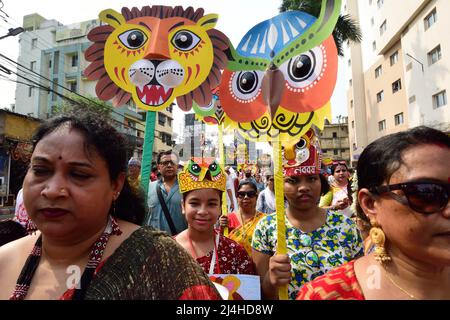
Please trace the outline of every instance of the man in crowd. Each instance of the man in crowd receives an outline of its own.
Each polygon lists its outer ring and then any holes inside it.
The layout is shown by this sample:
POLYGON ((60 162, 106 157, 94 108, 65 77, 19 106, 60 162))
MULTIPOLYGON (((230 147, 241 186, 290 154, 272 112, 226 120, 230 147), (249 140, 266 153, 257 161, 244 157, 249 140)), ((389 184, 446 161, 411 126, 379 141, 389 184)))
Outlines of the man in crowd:
POLYGON ((147 224, 152 226, 157 229, 165 231, 171 235, 176 235, 187 228, 187 223, 182 213, 181 203, 182 199, 179 189, 177 177, 177 169, 179 160, 175 153, 170 150, 161 152, 157 155, 157 165, 162 178, 149 184, 148 201, 149 210, 147 224))

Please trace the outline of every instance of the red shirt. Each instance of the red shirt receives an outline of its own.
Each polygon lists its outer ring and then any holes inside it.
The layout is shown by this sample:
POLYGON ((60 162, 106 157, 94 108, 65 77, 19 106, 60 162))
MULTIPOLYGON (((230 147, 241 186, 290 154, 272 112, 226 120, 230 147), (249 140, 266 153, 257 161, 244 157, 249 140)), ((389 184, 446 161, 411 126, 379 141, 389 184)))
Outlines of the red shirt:
POLYGON ((354 260, 334 269, 306 284, 301 288, 297 296, 296 300, 365 300, 364 296, 355 274, 354 267, 354 260))

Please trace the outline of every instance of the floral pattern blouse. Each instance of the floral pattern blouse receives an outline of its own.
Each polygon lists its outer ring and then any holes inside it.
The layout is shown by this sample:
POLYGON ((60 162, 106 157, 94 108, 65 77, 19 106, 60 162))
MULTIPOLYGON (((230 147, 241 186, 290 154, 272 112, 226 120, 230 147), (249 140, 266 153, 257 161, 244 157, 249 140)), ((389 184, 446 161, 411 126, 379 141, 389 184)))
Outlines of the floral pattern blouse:
MULTIPOLYGON (((244 274, 255 275, 256 273, 253 262, 243 247, 234 241, 220 234, 218 249, 218 256, 216 264, 215 263, 214 273, 223 274, 244 274)), ((196 259, 196 260, 207 274, 209 273, 213 252, 213 250, 204 256, 196 259)))
MULTIPOLYGON (((342 214, 328 211, 325 224, 312 232, 306 233, 292 226, 286 216, 286 227, 287 249, 291 262, 291 267, 292 278, 289 284, 288 289, 289 298, 293 300, 297 295, 300 288, 306 283, 324 274, 332 269, 363 255, 363 246, 361 237, 359 231, 353 221, 342 214)), ((252 241, 252 247, 257 251, 271 256, 275 254, 277 243, 276 213, 266 216, 260 220, 255 230, 252 241)))

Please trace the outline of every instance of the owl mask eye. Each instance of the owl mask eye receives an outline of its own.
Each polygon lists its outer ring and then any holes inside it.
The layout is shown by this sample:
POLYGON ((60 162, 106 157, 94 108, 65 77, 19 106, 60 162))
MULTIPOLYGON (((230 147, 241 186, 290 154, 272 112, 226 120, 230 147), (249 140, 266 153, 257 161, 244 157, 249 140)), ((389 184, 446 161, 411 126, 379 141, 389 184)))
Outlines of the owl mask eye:
POLYGON ((242 71, 240 72, 235 72, 232 76, 230 82, 230 90, 233 94, 236 100, 242 103, 249 103, 254 101, 258 97, 261 92, 261 85, 264 74, 262 71, 242 71))
POLYGON ((200 166, 199 165, 195 163, 191 163, 188 168, 189 172, 195 176, 200 176, 201 170, 200 166))
POLYGON ((176 49, 180 50, 181 51, 190 51, 196 47, 200 41, 201 40, 197 35, 190 31, 186 30, 182 30, 180 31, 179 31, 174 35, 172 39, 172 43, 176 49))
POLYGON ((216 162, 214 162, 209 165, 209 170, 212 178, 213 178, 220 174, 221 171, 220 168, 216 162))
POLYGON ((305 89, 314 84, 323 77, 324 67, 326 67, 326 59, 325 50, 324 52, 320 46, 309 51, 293 57, 281 65, 280 69, 284 74, 288 87, 292 91, 295 89, 305 89))
POLYGON ((119 39, 127 48, 132 49, 137 49, 141 47, 145 44, 147 40, 147 36, 142 31, 137 29, 133 29, 125 32, 120 35, 119 34, 119 39))
POLYGON ((297 150, 304 149, 307 145, 307 143, 305 139, 303 138, 301 138, 299 142, 296 144, 296 148, 297 150))

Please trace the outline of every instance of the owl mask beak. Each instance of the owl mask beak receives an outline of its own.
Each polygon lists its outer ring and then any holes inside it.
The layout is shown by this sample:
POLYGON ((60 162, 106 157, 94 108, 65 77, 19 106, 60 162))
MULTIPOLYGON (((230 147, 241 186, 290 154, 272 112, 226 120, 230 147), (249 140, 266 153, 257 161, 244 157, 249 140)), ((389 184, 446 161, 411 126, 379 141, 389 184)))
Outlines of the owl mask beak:
POLYGON ((296 156, 295 151, 295 145, 288 145, 290 146, 285 146, 284 151, 284 155, 285 159, 289 161, 290 160, 294 160, 296 156))
POLYGON ((203 181, 206 177, 208 173, 209 176, 209 180, 211 180, 211 179, 208 168, 202 167, 201 168, 201 172, 199 176, 199 181, 203 181))
POLYGON ((273 119, 280 105, 281 100, 283 95, 285 84, 284 76, 282 72, 276 66, 272 64, 270 68, 266 72, 263 79, 262 83, 262 87, 263 97, 265 103, 268 107, 268 111, 272 119, 273 119))

